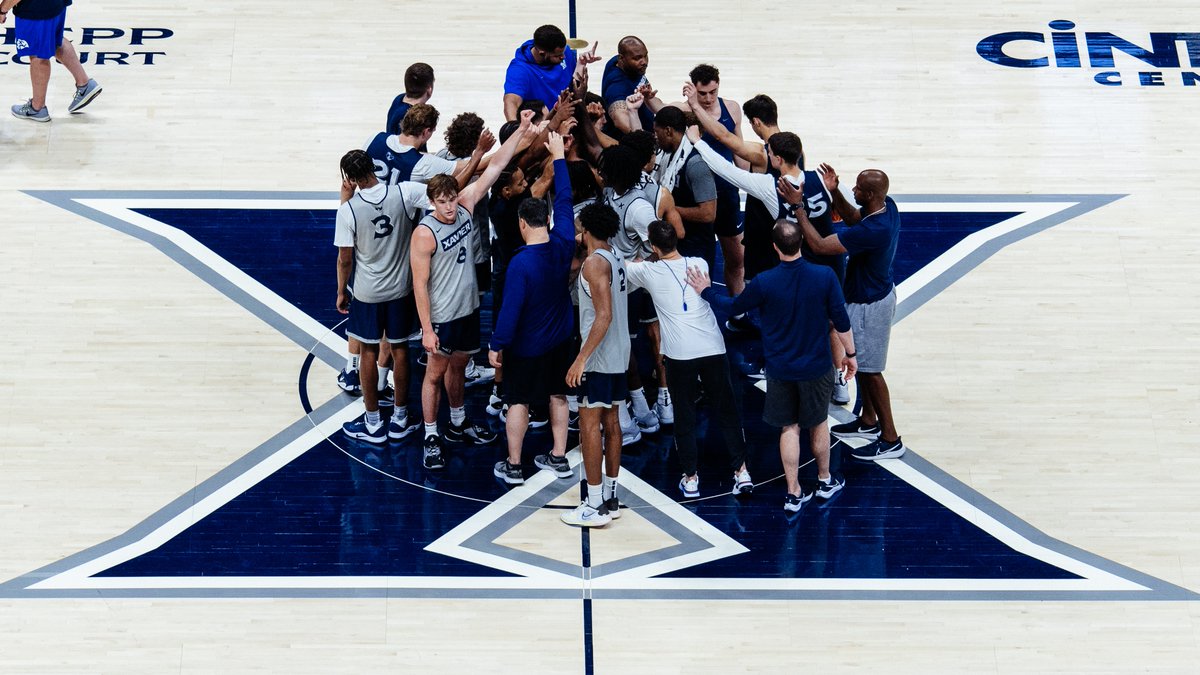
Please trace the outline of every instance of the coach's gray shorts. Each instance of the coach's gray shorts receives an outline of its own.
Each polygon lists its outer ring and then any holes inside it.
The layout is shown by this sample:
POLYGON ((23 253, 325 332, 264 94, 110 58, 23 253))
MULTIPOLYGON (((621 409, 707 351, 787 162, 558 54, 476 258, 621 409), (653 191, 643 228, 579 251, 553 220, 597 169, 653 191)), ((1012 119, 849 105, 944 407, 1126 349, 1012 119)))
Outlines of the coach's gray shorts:
POLYGON ((896 292, 894 287, 885 298, 875 302, 866 304, 847 303, 847 310, 850 320, 857 356, 858 370, 865 373, 882 373, 886 366, 892 324, 896 308, 896 292))

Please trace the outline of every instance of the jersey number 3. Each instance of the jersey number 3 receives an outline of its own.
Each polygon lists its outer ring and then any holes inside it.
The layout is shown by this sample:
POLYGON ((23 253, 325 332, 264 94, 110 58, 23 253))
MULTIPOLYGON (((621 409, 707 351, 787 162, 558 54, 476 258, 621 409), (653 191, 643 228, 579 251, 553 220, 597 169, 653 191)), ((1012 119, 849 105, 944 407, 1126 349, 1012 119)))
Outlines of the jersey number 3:
POLYGON ((381 215, 372 220, 372 223, 375 227, 375 238, 377 239, 386 237, 390 235, 394 229, 394 226, 391 221, 389 216, 385 215, 381 215))

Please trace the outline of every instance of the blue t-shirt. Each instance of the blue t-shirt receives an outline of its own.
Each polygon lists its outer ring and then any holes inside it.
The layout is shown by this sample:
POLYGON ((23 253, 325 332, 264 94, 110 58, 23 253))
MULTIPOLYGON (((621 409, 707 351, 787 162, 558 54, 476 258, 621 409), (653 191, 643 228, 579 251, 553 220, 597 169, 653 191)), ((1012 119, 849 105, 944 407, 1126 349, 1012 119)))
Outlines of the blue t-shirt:
POLYGON ((519 357, 531 357, 543 354, 570 338, 574 331, 574 308, 571 302, 569 274, 575 251, 574 220, 570 182, 565 159, 553 162, 555 188, 553 222, 548 242, 523 246, 517 250, 507 268, 502 305, 489 346, 494 351, 506 350, 519 357))
POLYGON ((727 297, 724 291, 711 286, 701 295, 708 303, 736 315, 759 307, 766 375, 772 379, 788 381, 808 381, 823 377, 832 367, 832 356, 829 345, 828 326, 830 320, 838 332, 850 331, 850 324, 843 297, 836 275, 830 268, 799 259, 784 262, 757 275, 745 286, 743 293, 734 298, 727 297))
POLYGON ((846 302, 858 304, 866 304, 876 302, 886 297, 894 287, 892 264, 896 251, 900 226, 900 218, 896 204, 890 197, 886 197, 884 211, 863 217, 857 224, 838 230, 837 237, 849 255, 844 284, 846 302))
MULTIPOLYGON (((601 94, 606 111, 613 103, 624 100, 635 92, 642 78, 629 76, 616 65, 619 56, 613 56, 606 64, 603 76, 601 94)), ((644 130, 652 132, 655 116, 648 105, 643 104, 639 109, 639 116, 644 130)), ((604 131, 611 136, 617 137, 621 134, 610 118, 607 122, 604 131)))
POLYGON ((507 69, 504 86, 504 94, 517 94, 525 101, 536 99, 542 100, 549 109, 553 109, 560 93, 570 85, 576 65, 577 53, 569 47, 565 48, 562 63, 552 66, 541 66, 534 61, 531 52, 534 40, 530 39, 521 45, 516 51, 507 69))

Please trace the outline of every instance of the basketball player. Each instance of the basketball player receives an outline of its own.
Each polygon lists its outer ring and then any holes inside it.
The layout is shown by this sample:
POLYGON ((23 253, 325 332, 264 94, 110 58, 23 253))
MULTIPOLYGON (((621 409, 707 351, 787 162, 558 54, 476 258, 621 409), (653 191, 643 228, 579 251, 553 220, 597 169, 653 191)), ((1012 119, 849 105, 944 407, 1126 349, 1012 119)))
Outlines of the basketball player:
MULTIPOLYGON (((655 219, 655 210, 639 187, 642 164, 632 149, 619 145, 605 149, 601 155, 600 171, 605 187, 602 200, 618 215, 618 231, 610 243, 612 250, 626 262, 648 257, 651 253, 648 238, 648 227, 655 219)), ((618 408, 623 431, 623 443, 627 445, 639 441, 643 432, 650 433, 658 431, 662 422, 649 407, 635 361, 630 361, 628 385, 634 409, 631 414, 628 406, 622 402, 618 408)), ((631 295, 627 305, 631 314, 627 319, 630 327, 642 320, 645 315, 645 305, 650 302, 644 291, 631 295)))
POLYGON ((715 268, 715 250, 714 221, 717 216, 719 195, 713 173, 694 151, 693 143, 685 136, 684 111, 674 106, 666 106, 659 111, 655 119, 654 132, 660 150, 654 176, 658 183, 673 194, 676 210, 683 221, 685 236, 679 239, 678 248, 681 254, 704 259, 711 270, 715 268))
POLYGON ((426 182, 435 175, 453 174, 462 190, 481 167, 486 168, 483 157, 496 141, 487 129, 482 133, 470 158, 452 161, 423 152, 419 148, 426 144, 436 130, 439 114, 437 110, 427 104, 417 104, 412 106, 403 118, 400 133, 394 135, 387 132, 381 132, 372 137, 363 148, 374 160, 377 175, 380 180, 392 184, 407 181, 426 182))
MULTIPOLYGON (((427 103, 433 94, 435 79, 434 72, 431 66, 425 63, 418 62, 410 65, 404 73, 404 92, 394 98, 389 108, 384 129, 389 134, 401 134, 401 123, 408 110, 414 105, 427 103)), ((427 152, 427 148, 423 146, 419 148, 422 152, 427 152)))
POLYGON ((422 400, 425 429, 424 464, 429 469, 444 469, 443 444, 436 422, 443 385, 450 403, 450 421, 445 436, 447 440, 483 444, 495 441, 496 435, 488 429, 468 422, 464 407, 464 380, 467 361, 480 349, 479 300, 475 264, 470 252, 472 230, 471 210, 480 199, 484 198, 504 167, 510 162, 519 144, 532 130, 530 123, 533 112, 522 112, 520 127, 501 147, 492 163, 476 181, 460 191, 457 181, 446 175, 436 176, 426 185, 432 212, 423 218, 414 232, 411 249, 414 296, 422 330, 422 342, 428 355, 428 364, 422 387, 422 400))
POLYGON ((583 229, 582 241, 586 247, 586 257, 578 279, 581 344, 580 352, 568 372, 567 385, 580 388, 580 440, 587 490, 587 498, 576 508, 559 516, 567 524, 587 527, 602 526, 621 515, 616 494, 622 444, 617 406, 623 402, 627 393, 626 373, 630 352, 627 299, 627 283, 624 259, 609 243, 620 239, 621 220, 608 204, 597 203, 582 208, 578 220, 583 229))
POLYGON ((380 416, 376 368, 368 367, 361 372, 365 415, 343 425, 344 433, 349 437, 377 443, 403 438, 417 428, 409 422, 407 406, 408 379, 407 338, 413 329, 415 309, 413 303, 409 247, 414 224, 429 205, 423 186, 412 181, 390 186, 376 179, 371 158, 363 150, 351 150, 341 160, 343 202, 337 212, 334 244, 339 246, 337 310, 349 316, 346 335, 359 343, 362 357, 370 364, 378 363, 381 340, 385 337, 395 353, 395 408, 386 429, 380 416), (349 294, 348 287, 352 270, 354 295, 349 294))
MULTIPOLYGON (((800 138, 790 132, 778 132, 767 139, 766 150, 771 173, 752 173, 739 168, 723 158, 701 138, 695 126, 688 129, 689 136, 696 144, 696 151, 717 176, 746 191, 748 199, 752 197, 764 206, 767 215, 773 222, 780 218, 795 220, 797 208, 801 208, 823 237, 833 232, 831 197, 818 172, 801 170, 802 148, 800 138), (778 192, 778 186, 785 183, 803 194, 798 207, 788 203, 778 192)), ((801 256, 810 262, 832 268, 841 284, 845 275, 845 255, 817 255, 806 243, 802 243, 801 256)), ((839 369, 836 373, 832 400, 840 406, 849 402, 848 390, 844 376, 839 369)), ((830 326, 830 342, 834 365, 842 362, 842 348, 835 329, 830 326)))
MULTIPOLYGON (((734 155, 748 163, 750 172, 771 174, 778 180, 779 172, 771 167, 766 154, 766 140, 782 130, 778 127, 778 111, 775 102, 766 95, 758 95, 743 103, 744 116, 753 132, 762 142, 745 141, 728 130, 697 101, 694 85, 685 84, 683 90, 684 97, 702 129, 723 145, 733 150, 734 155)), ((757 274, 778 264, 779 260, 772 243, 771 234, 776 217, 768 214, 767 204, 776 201, 777 197, 774 193, 764 202, 747 191, 743 224, 744 277, 747 281, 757 274)), ((733 331, 746 327, 743 322, 736 321, 726 325, 733 331)), ((802 152, 797 166, 804 169, 804 158, 802 152)))
MULTIPOLYGON (((888 195, 889 179, 884 172, 872 168, 859 173, 852 193, 860 209, 849 203, 838 189, 839 177, 831 166, 822 163, 821 168, 825 185, 833 197, 833 204, 848 227, 829 235, 822 235, 807 218, 797 213, 805 239, 815 252, 824 255, 850 254, 844 284, 847 307, 856 338, 861 346, 860 385, 864 393, 862 416, 851 422, 834 426, 830 431, 840 438, 866 438, 872 442, 852 452, 856 459, 872 460, 901 457, 907 450, 896 430, 890 403, 890 393, 883 376, 896 304, 896 297, 892 266, 900 229, 900 218, 896 204, 888 195)), ((793 191, 783 191, 794 202, 801 198, 793 191)))
MULTIPOLYGON (((713 228, 721 245, 724 267, 724 276, 728 291, 732 295, 740 294, 744 284, 744 279, 740 201, 737 188, 722 179, 716 179, 717 195, 716 215, 713 220, 713 228)), ((737 102, 727 101, 719 96, 719 70, 712 65, 702 64, 695 67, 689 74, 690 80, 695 89, 697 104, 735 136, 740 139, 742 114, 737 102)), ((706 134, 702 137, 727 160, 733 161, 733 151, 711 135, 706 134)))
MULTIPOLYGON (((435 131, 439 116, 437 109, 419 102, 410 108, 412 115, 404 115, 401 131, 396 135, 385 132, 377 133, 363 148, 372 158, 378 179, 393 185, 408 181, 427 182, 433 175, 454 174, 461 188, 467 184, 481 165, 487 166, 483 156, 492 146, 496 140, 486 128, 480 133, 469 158, 455 161, 428 154, 421 150, 435 131)), ((358 394, 360 390, 359 363, 374 363, 361 360, 357 341, 349 339, 347 365, 338 375, 338 386, 349 393, 358 394)), ((386 372, 391 361, 390 353, 385 347, 381 353, 379 391, 387 391, 386 372)), ((477 235, 472 246, 477 251, 479 247, 477 235)))
MULTIPOLYGON (((685 232, 683 224, 675 208, 674 199, 669 191, 662 189, 655 180, 652 174, 656 165, 655 138, 651 132, 640 129, 636 129, 622 136, 620 144, 633 150, 642 165, 641 177, 638 186, 646 198, 655 208, 656 217, 672 226, 678 238, 683 236, 685 232)), ((662 424, 674 424, 675 420, 672 400, 668 386, 666 371, 662 359, 660 326, 658 320, 644 323, 650 340, 651 350, 656 362, 659 385, 657 400, 652 410, 662 424)), ((652 302, 650 309, 656 307, 652 302)), ((654 312, 645 312, 644 316, 654 312)))

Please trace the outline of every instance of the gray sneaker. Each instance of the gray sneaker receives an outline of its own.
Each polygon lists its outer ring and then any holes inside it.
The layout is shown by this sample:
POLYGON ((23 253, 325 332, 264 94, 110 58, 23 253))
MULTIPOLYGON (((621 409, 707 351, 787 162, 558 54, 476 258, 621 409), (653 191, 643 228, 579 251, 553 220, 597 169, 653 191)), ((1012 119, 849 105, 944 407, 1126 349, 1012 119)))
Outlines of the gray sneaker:
POLYGON ((11 110, 13 116, 22 119, 26 119, 37 122, 50 122, 51 118, 48 111, 48 107, 44 106, 39 110, 35 110, 32 106, 32 98, 23 104, 12 105, 11 110))
POLYGON ((534 463, 538 468, 551 471, 559 478, 572 478, 574 474, 565 456, 556 456, 550 453, 538 455, 534 458, 534 463))
POLYGON ((87 83, 81 87, 77 87, 73 98, 68 107, 68 112, 73 114, 78 112, 93 101, 102 91, 102 87, 93 79, 89 79, 87 83))

